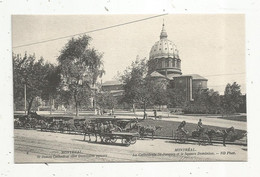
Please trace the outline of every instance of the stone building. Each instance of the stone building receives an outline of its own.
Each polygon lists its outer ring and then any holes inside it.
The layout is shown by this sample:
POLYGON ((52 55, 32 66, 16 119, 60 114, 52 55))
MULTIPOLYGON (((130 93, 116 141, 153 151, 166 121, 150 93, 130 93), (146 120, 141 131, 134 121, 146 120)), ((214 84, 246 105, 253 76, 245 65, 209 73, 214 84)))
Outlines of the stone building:
POLYGON ((102 88, 101 91, 104 92, 109 92, 115 97, 121 97, 123 95, 124 91, 124 84, 122 82, 116 81, 107 81, 102 84, 102 88))
POLYGON ((174 89, 178 89, 183 95, 187 101, 193 101, 193 94, 195 90, 202 89, 207 89, 207 79, 197 74, 182 75, 181 66, 181 59, 179 55, 179 52, 176 45, 169 39, 163 23, 162 29, 160 35, 160 40, 156 42, 152 47, 150 51, 149 59, 148 64, 148 73, 151 77, 162 78, 166 78, 170 81, 169 87, 174 89))

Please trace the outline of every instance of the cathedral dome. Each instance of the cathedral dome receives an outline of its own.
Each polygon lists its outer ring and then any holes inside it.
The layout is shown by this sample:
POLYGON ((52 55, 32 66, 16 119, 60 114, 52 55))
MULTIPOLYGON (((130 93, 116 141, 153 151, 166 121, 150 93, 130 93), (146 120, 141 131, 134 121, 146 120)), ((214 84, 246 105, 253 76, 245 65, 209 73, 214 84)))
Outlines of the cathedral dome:
POLYGON ((182 74, 181 69, 181 61, 179 57, 179 52, 175 45, 172 41, 167 39, 168 36, 163 23, 163 25, 160 36, 160 40, 155 43, 152 47, 150 51, 149 59, 148 64, 148 73, 152 73, 152 72, 156 71, 163 75, 167 77, 168 74, 180 75, 182 74))
POLYGON ((179 51, 178 51, 176 46, 172 41, 167 39, 167 34, 164 28, 164 23, 163 26, 160 36, 160 40, 155 43, 152 47, 150 51, 149 59, 152 60, 152 59, 161 58, 179 58, 179 51))

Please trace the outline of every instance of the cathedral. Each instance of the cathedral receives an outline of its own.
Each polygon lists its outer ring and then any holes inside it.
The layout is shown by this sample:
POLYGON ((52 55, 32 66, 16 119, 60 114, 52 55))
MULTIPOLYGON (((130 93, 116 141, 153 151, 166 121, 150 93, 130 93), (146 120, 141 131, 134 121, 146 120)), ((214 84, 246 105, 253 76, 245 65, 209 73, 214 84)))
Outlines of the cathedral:
MULTIPOLYGON (((170 88, 178 90, 180 94, 184 96, 186 101, 193 101, 193 94, 195 90, 202 89, 207 89, 207 79, 197 74, 183 75, 181 69, 181 59, 179 55, 179 52, 174 43, 170 40, 168 40, 168 36, 163 23, 162 29, 160 35, 160 40, 156 42, 152 47, 150 51, 148 65, 148 75, 154 79, 166 79, 170 82, 169 86, 170 88)), ((108 81, 102 84, 102 91, 110 91, 112 94, 115 93, 115 96, 119 96, 123 94, 122 85, 124 83, 108 81)))

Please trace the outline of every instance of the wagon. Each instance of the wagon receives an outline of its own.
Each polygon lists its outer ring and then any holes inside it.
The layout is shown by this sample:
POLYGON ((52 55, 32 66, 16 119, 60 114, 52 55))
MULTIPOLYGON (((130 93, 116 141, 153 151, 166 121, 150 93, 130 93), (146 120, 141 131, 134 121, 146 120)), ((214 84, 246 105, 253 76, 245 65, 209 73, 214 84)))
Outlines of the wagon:
MULTIPOLYGON (((90 124, 96 124, 97 126, 97 130, 93 132, 95 135, 96 136, 100 136, 101 140, 102 141, 106 143, 115 143, 118 141, 116 140, 121 140, 121 143, 126 145, 128 146, 131 144, 135 144, 137 140, 138 136, 139 138, 140 136, 138 132, 131 132, 125 127, 130 124, 130 128, 133 121, 133 120, 120 119, 108 118, 98 118, 93 120, 92 121, 91 119, 90 124), (108 123, 112 123, 114 127, 113 126, 113 130, 107 129, 108 128, 102 129, 100 126, 101 124, 106 125, 108 125, 108 123)), ((91 134, 91 132, 90 133, 87 134, 91 134)))
POLYGON ((106 143, 116 143, 116 141, 120 139, 122 144, 126 144, 124 145, 128 146, 132 144, 135 144, 137 140, 138 137, 140 136, 138 132, 112 132, 110 133, 102 133, 101 136, 103 137, 103 141, 106 143))
POLYGON ((67 117, 62 117, 56 116, 54 117, 44 117, 44 119, 42 119, 39 123, 39 125, 41 129, 41 131, 51 131, 55 132, 60 131, 58 132, 63 132, 66 124, 65 123, 71 119, 73 118, 67 117))

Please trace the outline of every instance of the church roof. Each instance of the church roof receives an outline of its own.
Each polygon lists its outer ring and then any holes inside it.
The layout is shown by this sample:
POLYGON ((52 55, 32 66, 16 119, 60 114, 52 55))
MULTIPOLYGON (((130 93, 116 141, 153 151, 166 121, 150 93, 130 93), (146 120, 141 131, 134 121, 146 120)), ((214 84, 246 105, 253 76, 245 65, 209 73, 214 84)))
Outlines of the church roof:
POLYGON ((161 74, 156 71, 155 71, 151 73, 150 76, 151 77, 161 77, 165 78, 165 76, 161 74))
POLYGON ((109 81, 107 81, 102 84, 102 86, 106 86, 117 85, 122 85, 123 83, 119 81, 113 80, 109 81))
POLYGON ((192 79, 195 80, 209 80, 207 79, 206 78, 201 76, 197 74, 190 74, 191 77, 192 75, 192 79))
POLYGON ((192 80, 203 80, 207 81, 209 79, 205 79, 207 78, 201 76, 197 74, 190 74, 188 75, 183 75, 177 76, 173 76, 173 78, 180 77, 192 77, 192 80))
POLYGON ((172 74, 167 74, 167 78, 171 80, 172 79, 174 78, 172 77, 179 76, 179 75, 174 74, 176 73, 170 73, 172 74))

